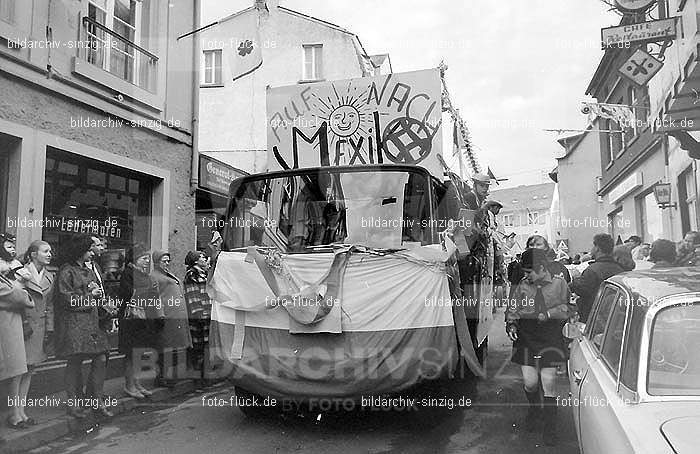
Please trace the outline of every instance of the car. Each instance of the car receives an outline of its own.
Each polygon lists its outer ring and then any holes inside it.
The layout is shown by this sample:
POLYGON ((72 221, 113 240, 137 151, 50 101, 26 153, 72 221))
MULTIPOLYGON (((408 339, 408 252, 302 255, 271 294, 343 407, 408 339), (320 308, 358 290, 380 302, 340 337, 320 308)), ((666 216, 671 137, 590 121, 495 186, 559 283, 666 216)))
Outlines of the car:
POLYGON ((675 268, 669 267, 624 273, 607 279, 601 286, 589 318, 571 344, 571 350, 568 365, 571 395, 559 405, 572 407, 581 453, 655 453, 697 453, 700 445, 700 316, 700 267, 675 268))

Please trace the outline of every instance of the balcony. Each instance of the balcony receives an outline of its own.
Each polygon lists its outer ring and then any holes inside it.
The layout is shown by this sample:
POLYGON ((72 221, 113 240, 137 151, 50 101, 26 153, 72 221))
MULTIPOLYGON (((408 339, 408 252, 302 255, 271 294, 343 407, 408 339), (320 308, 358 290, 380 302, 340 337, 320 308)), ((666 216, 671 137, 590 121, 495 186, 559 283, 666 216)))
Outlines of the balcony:
POLYGON ((128 30, 122 34, 89 17, 83 17, 80 32, 80 39, 77 44, 79 56, 73 59, 73 72, 118 92, 157 110, 162 110, 162 103, 157 94, 156 82, 159 57, 124 36, 128 30))

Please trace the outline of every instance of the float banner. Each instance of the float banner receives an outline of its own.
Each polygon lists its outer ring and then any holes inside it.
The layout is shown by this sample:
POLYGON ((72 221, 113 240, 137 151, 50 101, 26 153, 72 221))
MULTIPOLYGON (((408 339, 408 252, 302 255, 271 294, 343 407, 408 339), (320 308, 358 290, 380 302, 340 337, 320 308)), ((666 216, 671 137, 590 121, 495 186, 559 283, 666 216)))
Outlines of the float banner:
MULTIPOLYGON (((372 392, 377 393, 402 390, 426 379, 443 377, 455 372, 458 350, 447 276, 441 253, 425 248, 381 256, 361 253, 350 254, 342 279, 342 288, 336 303, 340 309, 342 330, 338 333, 293 334, 288 312, 282 307, 266 308, 266 303, 276 296, 257 265, 246 259, 247 253, 221 252, 207 292, 213 297, 211 344, 214 357, 232 367, 231 378, 239 385, 251 391, 266 395, 303 397, 338 396, 355 397, 372 392)), ((321 280, 335 259, 333 254, 283 254, 283 265, 301 286, 321 280)))
POLYGON ((267 94, 268 170, 277 170, 326 166, 381 164, 420 165, 442 180, 443 170, 436 155, 442 155, 442 124, 441 83, 439 69, 426 70, 369 77, 268 88, 267 94))

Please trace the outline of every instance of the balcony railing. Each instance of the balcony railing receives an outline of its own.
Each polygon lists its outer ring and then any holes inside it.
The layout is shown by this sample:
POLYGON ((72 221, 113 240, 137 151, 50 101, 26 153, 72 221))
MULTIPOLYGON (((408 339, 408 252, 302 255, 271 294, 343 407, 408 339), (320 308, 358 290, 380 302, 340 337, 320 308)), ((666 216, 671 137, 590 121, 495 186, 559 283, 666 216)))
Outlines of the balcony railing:
POLYGON ((80 58, 107 71, 120 78, 150 92, 155 92, 155 85, 158 56, 92 18, 86 16, 82 18, 81 39, 78 46, 80 58))

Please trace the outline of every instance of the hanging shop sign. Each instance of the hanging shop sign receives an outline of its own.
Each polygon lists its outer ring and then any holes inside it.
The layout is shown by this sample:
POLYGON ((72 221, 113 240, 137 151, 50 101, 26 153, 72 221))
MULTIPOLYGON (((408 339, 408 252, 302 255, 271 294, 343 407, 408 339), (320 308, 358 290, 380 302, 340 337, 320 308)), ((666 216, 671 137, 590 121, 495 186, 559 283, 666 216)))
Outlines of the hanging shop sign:
POLYGON ((642 11, 647 9, 654 4, 656 4, 657 0, 615 0, 615 4, 617 5, 617 9, 623 12, 628 12, 633 13, 642 11))
POLYGON ((244 176, 246 173, 205 155, 200 155, 199 168, 199 187, 203 189, 222 194, 223 195, 228 195, 230 184, 234 179, 244 176))
POLYGON ((677 35, 677 17, 671 17, 671 18, 605 28, 601 30, 601 40, 603 49, 610 48, 630 48, 632 44, 663 41, 668 40, 675 39, 677 35))
POLYGON ((638 48, 624 63, 619 69, 620 73, 638 85, 643 86, 647 84, 661 68, 663 63, 646 52, 638 48))

